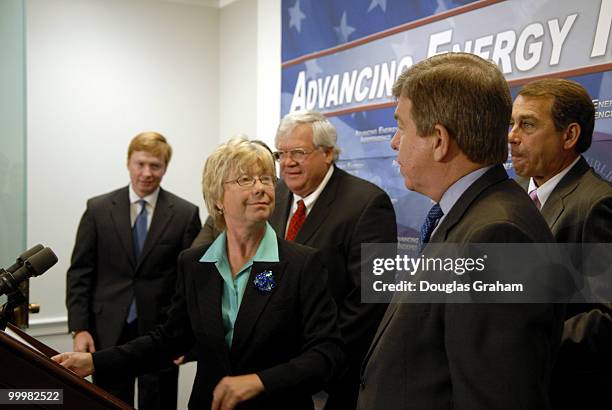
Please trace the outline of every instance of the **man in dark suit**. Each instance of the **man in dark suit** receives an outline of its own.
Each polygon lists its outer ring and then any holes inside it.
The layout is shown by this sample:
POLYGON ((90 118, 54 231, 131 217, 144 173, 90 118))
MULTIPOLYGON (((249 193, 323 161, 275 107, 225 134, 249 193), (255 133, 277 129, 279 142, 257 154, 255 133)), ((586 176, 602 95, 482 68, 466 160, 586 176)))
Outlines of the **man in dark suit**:
MULTIPOLYGON (((427 59, 404 71, 393 86, 393 94, 398 100, 395 116, 398 123, 398 130, 392 141, 407 188, 424 194, 435 202, 422 231, 422 242, 458 243, 534 243, 552 242, 553 238, 545 222, 520 186, 509 179, 502 165, 507 156, 507 124, 510 119, 512 101, 505 79, 496 66, 474 55, 463 53, 449 53, 427 59)), ((391 303, 383 318, 363 364, 358 409, 453 409, 457 410, 544 409, 549 407, 547 392, 549 375, 561 328, 561 316, 553 304, 448 303, 391 303)))
MULTIPOLYGON (((198 207, 160 188, 161 182, 171 157, 171 148, 162 135, 154 132, 145 132, 134 137, 129 145, 127 166, 131 182, 127 187, 90 199, 79 226, 70 268, 67 273, 67 301, 69 328, 73 335, 74 351, 89 352, 124 343, 152 329, 164 320, 175 287, 177 257, 182 250, 189 247, 201 227, 198 207)), ((166 370, 139 377, 139 408, 162 409, 176 408, 178 368, 170 362, 166 370)), ((131 405, 134 398, 134 379, 117 373, 109 377, 94 377, 94 382, 131 405)))
MULTIPOLYGON (((514 167, 518 175, 527 179, 529 192, 559 243, 570 243, 578 249, 580 243, 586 244, 577 252, 570 252, 575 266, 581 270, 586 281, 602 273, 588 271, 593 264, 589 255, 594 243, 612 243, 612 186, 598 176, 581 155, 590 147, 594 128, 594 106, 588 92, 578 83, 562 79, 546 79, 527 84, 519 93, 514 103, 509 139, 514 167)), ((553 373, 551 397, 554 408, 591 408, 612 406, 612 391, 609 387, 609 367, 612 350, 612 312, 610 303, 589 304, 575 303, 568 306, 560 353, 553 373)), ((597 257, 599 267, 607 269, 612 261, 603 262, 597 257)))
POLYGON ((327 409, 355 408, 359 384, 359 367, 385 309, 385 304, 361 304, 361 243, 395 243, 397 239, 395 215, 390 199, 383 190, 369 182, 349 174, 334 165, 339 153, 336 143, 336 130, 326 117, 316 112, 301 111, 288 114, 281 120, 276 137, 276 157, 279 162, 282 181, 277 185, 275 210, 269 221, 280 237, 319 249, 329 274, 329 286, 339 310, 339 324, 348 359, 348 371, 328 389, 327 409))

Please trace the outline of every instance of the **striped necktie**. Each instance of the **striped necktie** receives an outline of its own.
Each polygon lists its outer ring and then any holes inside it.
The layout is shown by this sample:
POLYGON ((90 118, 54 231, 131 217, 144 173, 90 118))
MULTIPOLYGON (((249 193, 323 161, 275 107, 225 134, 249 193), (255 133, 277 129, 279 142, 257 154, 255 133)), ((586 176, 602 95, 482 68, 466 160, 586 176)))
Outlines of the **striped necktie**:
POLYGON ((534 189, 530 192, 529 191, 529 195, 533 202, 539 210, 540 208, 541 210, 541 204, 537 194, 537 189, 538 188, 534 189))
POLYGON ((299 200, 297 203, 297 208, 290 221, 285 240, 294 241, 296 237, 306 218, 306 208, 303 200, 299 200))

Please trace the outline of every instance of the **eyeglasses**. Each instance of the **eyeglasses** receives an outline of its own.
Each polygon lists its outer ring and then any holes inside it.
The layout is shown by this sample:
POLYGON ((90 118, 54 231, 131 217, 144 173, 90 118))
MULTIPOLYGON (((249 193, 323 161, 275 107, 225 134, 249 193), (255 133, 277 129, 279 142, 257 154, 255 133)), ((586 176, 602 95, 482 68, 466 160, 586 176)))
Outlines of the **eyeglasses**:
POLYGON ((248 175, 242 175, 236 179, 232 180, 225 181, 225 183, 235 183, 242 187, 251 187, 255 185, 258 179, 263 185, 268 186, 274 186, 276 182, 277 178, 272 175, 264 175, 257 177, 252 176, 248 175))
POLYGON ((314 150, 309 151, 299 148, 296 149, 288 150, 287 151, 279 150, 273 153, 273 155, 276 161, 280 161, 288 157, 293 161, 300 162, 304 160, 307 156, 314 152, 314 150))

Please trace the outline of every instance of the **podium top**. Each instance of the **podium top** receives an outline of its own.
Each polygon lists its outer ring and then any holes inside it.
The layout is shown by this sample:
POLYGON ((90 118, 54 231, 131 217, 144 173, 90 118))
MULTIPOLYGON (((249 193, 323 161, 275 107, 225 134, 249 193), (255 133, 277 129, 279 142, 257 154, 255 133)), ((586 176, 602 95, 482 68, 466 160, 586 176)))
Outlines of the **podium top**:
MULTIPOLYGON (((129 405, 95 385, 80 377, 56 363, 40 351, 26 344, 3 331, 0 331, 0 368, 12 370, 0 372, 0 388, 5 389, 63 389, 63 409, 81 409, 85 408, 89 410, 106 409, 133 409, 129 405)), ((37 404, 38 408, 57 409, 57 405, 49 404, 47 408, 44 404, 37 404)), ((38 341, 37 341, 48 354, 55 351, 38 341)))

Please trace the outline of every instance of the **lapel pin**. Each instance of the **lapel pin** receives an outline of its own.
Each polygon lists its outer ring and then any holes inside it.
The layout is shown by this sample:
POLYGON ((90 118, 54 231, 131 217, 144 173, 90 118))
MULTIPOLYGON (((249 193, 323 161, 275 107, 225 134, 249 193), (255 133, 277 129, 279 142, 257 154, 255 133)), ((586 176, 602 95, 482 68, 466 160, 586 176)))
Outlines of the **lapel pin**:
POLYGON ((264 293, 268 293, 272 291, 276 286, 276 285, 272 271, 266 270, 256 275, 253 282, 255 286, 260 292, 264 293))

